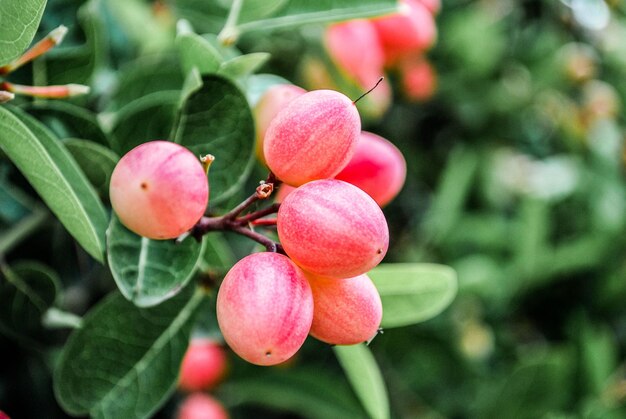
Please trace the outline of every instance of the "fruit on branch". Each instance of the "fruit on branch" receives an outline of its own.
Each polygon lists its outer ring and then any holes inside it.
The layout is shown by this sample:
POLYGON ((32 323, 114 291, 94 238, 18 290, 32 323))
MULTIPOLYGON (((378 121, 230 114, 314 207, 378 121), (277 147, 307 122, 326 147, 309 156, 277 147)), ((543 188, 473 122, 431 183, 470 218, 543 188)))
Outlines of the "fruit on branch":
POLYGON ((210 396, 204 393, 194 393, 185 398, 179 407, 176 419, 228 419, 229 415, 221 403, 213 397, 210 396))
POLYGON ((377 31, 386 56, 386 64, 390 66, 394 65, 397 60, 407 54, 412 54, 430 49, 436 41, 437 37, 437 30, 434 18, 430 11, 418 0, 401 0, 401 12, 392 15, 374 19, 372 21, 377 31))
POLYGON ((187 350, 181 365, 179 380, 179 388, 186 391, 191 391, 208 390, 214 388, 223 378, 226 372, 227 366, 227 359, 224 349, 214 340, 203 338, 192 339, 187 350))
POLYGON ((348 164, 335 178, 353 184, 367 193, 382 207, 391 201, 403 187, 406 176, 406 162, 400 150, 389 141, 373 133, 362 131, 360 140, 354 155, 348 164))
POLYGON ((249 255, 237 262, 227 274, 219 289, 217 299, 217 319, 224 338, 233 351, 248 362, 259 365, 274 365, 282 362, 294 355, 304 342, 310 329, 313 315, 313 299, 311 289, 301 269, 287 257, 281 254, 270 252, 263 252, 249 255))
POLYGON ((437 85, 437 78, 436 73, 429 61, 425 58, 420 56, 415 56, 400 60, 397 67, 400 77, 401 89, 405 97, 409 100, 415 102, 423 102, 428 100, 434 95, 437 85))
POLYGON ((441 9, 441 0, 419 0, 430 12, 430 13, 434 15, 439 13, 441 9))
POLYGON ((371 197, 355 186, 341 180, 327 179, 310 182, 301 186, 289 194, 281 204, 277 216, 277 230, 280 241, 285 251, 294 262, 307 271, 319 275, 340 278, 354 277, 365 273, 377 265, 384 257, 388 247, 389 235, 387 223, 381 209, 371 197))
POLYGON ((264 153, 269 169, 282 181, 293 186, 298 186, 313 180, 333 177, 346 165, 352 156, 358 142, 361 125, 359 114, 355 105, 348 97, 336 91, 328 90, 316 90, 304 94, 291 101, 271 122, 264 139, 264 153))
POLYGON ((203 215, 208 202, 209 188, 206 173, 197 157, 185 147, 166 141, 152 141, 137 146, 121 158, 112 173, 110 185, 110 198, 112 206, 122 223, 133 232, 142 236, 153 239, 172 239, 189 230, 203 215))
POLYGON ((307 273, 307 277, 311 286, 314 300, 314 313, 310 334, 316 338, 329 344, 344 345, 351 345, 370 340, 377 333, 382 319, 382 303, 378 291, 366 273, 353 278, 338 279, 319 276, 307 273))
POLYGON ((275 116, 290 102, 297 97, 305 93, 306 90, 298 86, 287 84, 273 86, 265 92, 257 103, 254 108, 254 115, 256 126, 256 153, 259 160, 265 165, 265 158, 263 152, 263 141, 268 127, 275 116))
POLYGON ((362 88, 369 88, 379 79, 384 72, 385 55, 376 31, 371 21, 363 19, 358 19, 330 25, 325 33, 324 42, 330 56, 347 77, 354 80, 362 88))

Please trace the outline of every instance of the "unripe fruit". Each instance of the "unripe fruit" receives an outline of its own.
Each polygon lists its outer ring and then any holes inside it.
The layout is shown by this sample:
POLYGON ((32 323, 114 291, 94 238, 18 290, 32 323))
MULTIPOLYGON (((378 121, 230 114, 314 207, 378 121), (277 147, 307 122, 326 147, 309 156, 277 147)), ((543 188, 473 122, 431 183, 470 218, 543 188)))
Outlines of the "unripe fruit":
POLYGON ((370 21, 362 19, 356 19, 332 25, 327 28, 325 35, 325 44, 330 56, 340 69, 351 79, 355 80, 358 85, 363 88, 370 88, 380 77, 384 71, 385 56, 375 28, 370 21))
POLYGON ((332 177, 345 167, 352 156, 357 145, 361 125, 359 115, 354 103, 343 94, 330 90, 316 90, 304 94, 293 100, 274 118, 267 131, 264 141, 264 153, 268 166, 277 177, 284 182, 293 186, 298 186, 313 180, 332 177))
POLYGON ((355 153, 348 165, 334 178, 353 184, 367 193, 382 207, 391 201, 401 190, 406 177, 406 162, 401 152, 389 141, 375 134, 363 131, 355 153))
POLYGON ((190 391, 209 390, 216 386, 223 378, 227 367, 227 360, 226 355, 222 347, 217 343, 210 339, 193 339, 190 343, 181 365, 179 381, 179 388, 186 391, 190 391))
POLYGON ((203 393, 194 393, 185 398, 178 409, 177 419, 228 419, 229 415, 220 402, 208 395, 203 393))
POLYGON ((206 174, 198 158, 186 148, 168 141, 152 141, 135 147, 120 159, 111 176, 110 189, 110 198, 112 206, 122 223, 136 234, 153 239, 170 239, 175 238, 192 228, 204 213, 208 202, 209 188, 206 174))
POLYGON ((307 92, 306 90, 294 85, 286 84, 273 86, 266 91, 254 107, 254 115, 256 126, 256 151, 258 159, 265 165, 265 158, 263 152, 263 141, 268 127, 275 116, 281 110, 290 102, 297 97, 307 92))
POLYGON ((217 300, 217 316, 219 325, 226 341, 233 351, 248 362, 259 365, 274 365, 289 359, 302 346, 309 332, 313 314, 313 299, 310 287, 302 271, 287 257, 277 253, 263 252, 249 255, 235 264, 227 274, 219 289, 217 300))
POLYGON ((377 31, 386 56, 386 64, 390 66, 394 65, 398 59, 409 54, 427 50, 433 46, 437 38, 437 30, 434 18, 428 9, 421 3, 417 0, 401 0, 402 9, 399 13, 389 16, 379 18, 372 20, 377 31))
POLYGON ((369 277, 365 274, 352 278, 340 279, 317 276, 308 273, 307 277, 312 288, 314 301, 314 314, 310 334, 316 338, 329 344, 344 345, 350 345, 367 341, 376 335, 382 319, 382 303, 378 291, 369 277))
POLYGON ((388 248, 389 234, 385 218, 380 208, 370 196, 355 186, 340 180, 327 179, 308 183, 291 192, 280 205, 277 217, 277 228, 280 241, 285 251, 294 262, 304 269, 314 274, 338 278, 354 277, 367 272, 382 260, 388 248))

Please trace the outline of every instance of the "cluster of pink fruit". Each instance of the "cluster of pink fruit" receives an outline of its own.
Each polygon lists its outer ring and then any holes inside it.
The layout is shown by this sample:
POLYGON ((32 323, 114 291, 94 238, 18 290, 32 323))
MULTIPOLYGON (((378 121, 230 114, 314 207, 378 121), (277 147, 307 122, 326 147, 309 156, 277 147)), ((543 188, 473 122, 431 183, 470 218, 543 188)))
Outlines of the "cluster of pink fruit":
MULTIPOLYGON (((366 273, 382 261, 388 248, 389 234, 387 224, 380 206, 388 202, 401 188, 406 174, 406 165, 400 152, 389 142, 375 135, 361 132, 361 121, 354 102, 341 93, 329 90, 318 90, 301 94, 273 110, 265 109, 269 115, 267 128, 258 120, 259 129, 264 131, 262 150, 266 163, 276 178, 294 188, 277 209, 276 224, 281 252, 254 253, 237 262, 225 276, 217 295, 217 318, 224 338, 233 351, 249 362, 260 365, 273 365, 287 360, 297 352, 309 334, 329 344, 349 345, 369 340, 377 333, 382 317, 381 298, 366 273), (341 174, 347 180, 362 186, 367 192, 352 184, 334 177, 341 174)), ((170 142, 156 141, 138 146, 120 160, 112 176, 110 190, 112 206, 123 223, 138 234, 155 239, 173 238, 193 228, 202 219, 208 200, 208 184, 202 164, 186 149, 170 142)), ((281 101, 266 99, 264 103, 276 103, 281 101)))
MULTIPOLYGON (((436 88, 436 75, 432 66, 424 54, 433 46, 437 38, 437 29, 434 16, 440 11, 440 0, 400 0, 401 10, 395 14, 367 20, 361 19, 347 21, 329 26, 325 36, 325 45, 331 58, 347 77, 354 80, 361 88, 369 87, 386 69, 398 75, 401 90, 407 99, 413 101, 426 101, 432 96, 436 88)), ((379 102, 389 101, 390 89, 389 85, 382 85, 377 93, 379 102)))
POLYGON ((177 419, 226 419, 230 416, 219 401, 207 393, 215 388, 225 376, 228 366, 226 354, 222 347, 213 340, 204 338, 196 338, 191 341, 181 365, 178 387, 181 391, 189 393, 185 397, 178 410, 177 419))

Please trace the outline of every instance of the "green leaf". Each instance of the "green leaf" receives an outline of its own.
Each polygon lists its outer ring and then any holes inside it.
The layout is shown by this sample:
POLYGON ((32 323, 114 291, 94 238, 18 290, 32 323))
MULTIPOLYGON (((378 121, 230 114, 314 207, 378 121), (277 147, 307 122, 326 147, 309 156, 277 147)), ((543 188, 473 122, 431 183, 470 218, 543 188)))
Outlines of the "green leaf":
POLYGON ((4 65, 9 63, 18 58, 27 48, 30 44, 36 32, 43 14, 44 9, 46 5, 46 0, 1 0, 0 5, 0 43, 0 65, 4 65))
POLYGON ((126 105, 116 113, 111 134, 111 145, 116 152, 122 155, 138 145, 152 140, 167 139, 175 118, 175 110, 179 100, 180 93, 176 91, 161 91, 149 94, 126 105))
POLYGON ((55 302, 60 285, 56 273, 46 266, 37 262, 23 261, 1 268, 2 278, 0 282, 0 307, 0 333, 17 340, 27 345, 37 341, 38 336, 43 331, 42 322, 43 315, 55 302))
POLYGON ((105 245, 104 236, 108 223, 107 214, 95 191, 66 149, 37 121, 17 110, 14 115, 5 108, 0 107, 0 147, 14 163, 69 232, 88 253, 102 263, 105 245))
POLYGON ((113 151, 97 143, 87 140, 71 138, 64 142, 65 146, 72 155, 87 177, 90 182, 102 196, 108 196, 110 178, 119 158, 113 151))
POLYGON ((75 415, 89 415, 95 418, 147 418, 164 403, 175 388, 181 362, 187 347, 195 315, 204 298, 203 292, 198 289, 190 298, 191 287, 176 297, 156 307, 145 309, 138 308, 118 293, 114 293, 96 306, 84 317, 82 328, 74 331, 68 340, 60 358, 54 377, 55 394, 61 406, 69 413, 75 415))
POLYGON ((167 55, 157 55, 143 56, 123 66, 117 74, 117 79, 118 83, 112 99, 114 103, 113 109, 126 104, 158 91, 170 91, 179 90, 183 84, 184 79, 179 62, 179 57, 174 53, 167 55))
POLYGON ((192 277, 196 270, 203 251, 202 246, 190 238, 177 245, 174 240, 152 240, 135 234, 123 226, 117 217, 113 215, 107 234, 107 254, 109 266, 116 283, 122 294, 136 305, 142 307, 146 307, 156 305, 180 292, 192 277))
POLYGON ((267 371, 248 378, 229 381, 221 385, 219 390, 221 398, 229 405, 258 405, 289 412, 293 412, 308 419, 345 418, 364 418, 365 414, 349 388, 334 375, 317 369, 297 369, 288 371, 267 371))
MULTIPOLYGON (((45 63, 46 85, 73 83, 90 84, 92 77, 96 71, 103 66, 108 48, 107 40, 108 36, 101 7, 102 3, 97 0, 90 0, 82 5, 78 10, 77 17, 87 42, 82 45, 76 46, 60 46, 47 53, 41 63, 45 63)), ((71 32, 68 37, 72 36, 71 32)), ((94 88, 98 88, 97 84, 94 88)))
POLYGON ((180 56, 182 68, 185 74, 189 73, 195 66, 201 74, 207 74, 216 73, 223 61, 223 58, 216 48, 206 39, 192 32, 179 33, 176 39, 176 46, 180 56))
MULTIPOLYGON (((244 33, 259 30, 268 30, 314 23, 322 23, 377 16, 392 13, 398 11, 398 2, 394 0, 327 0, 321 1, 293 0, 284 0, 280 2, 282 7, 267 17, 267 14, 273 12, 266 7, 256 9, 261 13, 255 14, 248 12, 242 13, 239 21, 235 28, 238 33, 244 33)), ((257 0, 252 3, 257 3, 257 0)))
POLYGON ((216 158, 209 172, 209 180, 211 187, 211 203, 216 204, 223 201, 238 191, 250 173, 254 160, 254 143, 255 133, 253 117, 245 97, 233 83, 219 76, 209 75, 202 77, 202 86, 183 97, 183 102, 172 137, 174 141, 188 148, 197 155, 213 154, 216 158))
POLYGON ((201 262, 201 269, 206 272, 209 271, 216 271, 219 273, 225 273, 236 263, 237 259, 231 247, 224 237, 222 233, 218 232, 213 232, 203 237, 203 240, 205 244, 201 262))
POLYGON ((85 108, 63 101, 46 101, 42 102, 34 102, 26 106, 25 110, 49 128, 60 138, 82 138, 105 146, 109 146, 109 141, 99 125, 95 114, 85 108))
POLYGON ((383 312, 382 327, 400 327, 425 321, 439 314, 451 303, 457 292, 457 281, 456 272, 448 266, 433 264, 410 264, 382 264, 372 270, 368 274, 378 289, 383 303, 383 312))
POLYGON ((359 345, 343 346, 337 346, 333 347, 336 356, 355 392, 358 397, 371 418, 376 419, 382 419, 389 418, 390 414, 388 396, 382 375, 374 358, 367 346, 360 344, 359 345))
POLYGON ((291 84, 288 80, 273 74, 253 74, 244 81, 246 95, 248 99, 250 106, 255 106, 265 92, 273 86, 283 84, 291 84))
POLYGON ((244 77, 256 71, 268 61, 270 57, 270 53, 249 53, 251 54, 242 55, 231 59, 222 63, 219 69, 219 74, 223 75, 231 79, 236 79, 240 77, 244 77))

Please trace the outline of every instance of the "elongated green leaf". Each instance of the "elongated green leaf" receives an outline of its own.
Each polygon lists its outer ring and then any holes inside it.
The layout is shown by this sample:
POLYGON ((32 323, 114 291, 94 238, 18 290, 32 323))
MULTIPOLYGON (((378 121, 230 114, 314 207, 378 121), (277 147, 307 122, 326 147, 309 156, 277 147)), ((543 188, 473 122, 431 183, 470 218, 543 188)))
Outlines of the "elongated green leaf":
POLYGON ((265 8, 258 8, 260 13, 256 15, 248 12, 243 13, 236 29, 240 33, 261 30, 267 30, 311 23, 320 23, 360 18, 377 16, 392 13, 398 10, 398 2, 394 0, 325 0, 321 1, 295 0, 286 0, 281 2, 282 7, 274 12, 265 8))
POLYGON ((46 101, 44 102, 34 102, 25 107, 28 113, 32 115, 49 128, 60 138, 82 138, 108 147, 109 141, 99 125, 95 114, 84 108, 67 102, 59 101, 46 101))
POLYGON ((85 174, 90 182, 102 196, 108 196, 109 183, 111 175, 119 159, 115 153, 106 147, 94 142, 86 140, 73 138, 63 142, 85 174))
POLYGON ((456 294, 457 288, 457 279, 455 271, 451 268, 443 265, 429 264, 382 264, 368 273, 379 291, 383 304, 383 317, 381 327, 398 327, 418 323, 429 319, 435 316, 445 309, 451 302, 456 294))
POLYGON ((138 145, 153 140, 167 140, 175 118, 175 110, 181 94, 177 91, 161 91, 149 94, 128 104, 117 112, 111 133, 111 145, 116 152, 122 155, 138 145))
POLYGON ((324 371, 310 369, 279 372, 280 371, 268 371, 246 379, 230 381, 220 386, 220 394, 223 400, 230 405, 241 405, 252 404, 295 413, 305 418, 312 419, 341 418, 352 418, 356 419, 366 417, 361 407, 348 386, 337 380, 337 377, 324 371))
POLYGON ((59 281, 54 271, 38 262, 23 261, 2 269, 0 287, 0 332, 27 345, 37 340, 42 331, 42 318, 44 314, 55 302, 59 288, 59 281))
POLYGON ((181 60, 181 65, 185 74, 192 70, 195 66, 201 74, 207 74, 216 73, 223 61, 223 57, 213 46, 209 41, 197 34, 190 32, 185 32, 178 35, 176 39, 176 44, 181 60))
POLYGON ((0 5, 0 65, 4 65, 19 57, 27 48, 30 44, 37 30, 46 4, 46 0, 1 0, 0 5))
POLYGON ((209 172, 209 180, 211 187, 211 203, 220 203, 236 192, 248 176, 254 162, 254 124, 251 112, 245 97, 233 83, 220 76, 209 75, 202 78, 202 86, 191 93, 184 99, 172 137, 174 141, 190 149, 197 155, 213 154, 216 158, 209 172))
POLYGON ((62 352, 54 378, 54 387, 57 400, 67 412, 77 415, 90 415, 95 418, 146 418, 162 405, 175 387, 181 361, 187 347, 195 315, 204 298, 202 291, 198 290, 191 296, 192 290, 187 289, 176 297, 159 306, 148 309, 138 308, 115 292, 95 307, 84 317, 82 328, 74 331, 62 352))
POLYGON ((232 79, 246 76, 256 71, 268 61, 271 55, 267 53, 249 53, 251 54, 242 55, 231 59, 221 64, 219 70, 219 74, 223 75, 232 79))
POLYGON ((0 146, 31 184, 69 232, 87 252, 99 261, 103 261, 105 244, 104 237, 108 222, 105 210, 96 193, 74 160, 64 147, 42 126, 35 120, 19 111, 13 114, 5 108, 0 108, 0 146))
POLYGON ((375 360, 369 349, 364 345, 363 344, 348 346, 337 346, 333 347, 335 353, 344 371, 356 394, 371 418, 376 419, 384 419, 390 417, 389 403, 387 391, 381 373, 375 360))
POLYGON ((117 217, 113 215, 107 234, 107 254, 109 266, 117 285, 124 296, 138 306, 143 307, 153 306, 177 294, 189 282, 196 270, 203 250, 201 245, 190 238, 178 245, 172 240, 152 240, 136 235, 123 226, 117 217))

